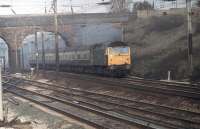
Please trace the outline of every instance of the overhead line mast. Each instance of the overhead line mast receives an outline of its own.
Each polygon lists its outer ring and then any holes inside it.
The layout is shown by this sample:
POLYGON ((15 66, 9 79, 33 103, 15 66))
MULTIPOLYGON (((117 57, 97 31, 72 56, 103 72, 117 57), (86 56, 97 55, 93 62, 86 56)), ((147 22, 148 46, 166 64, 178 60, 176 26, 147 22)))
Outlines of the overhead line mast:
POLYGON ((190 73, 192 73, 193 69, 193 42, 192 35, 193 37, 192 30, 192 7, 191 0, 186 0, 187 10, 187 14, 188 28, 188 57, 189 65, 190 73))
POLYGON ((56 74, 58 74, 59 70, 59 50, 58 50, 59 48, 58 44, 59 46, 58 37, 58 26, 57 11, 57 0, 53 0, 54 10, 54 21, 55 31, 54 29, 55 37, 55 56, 56 70, 56 74))

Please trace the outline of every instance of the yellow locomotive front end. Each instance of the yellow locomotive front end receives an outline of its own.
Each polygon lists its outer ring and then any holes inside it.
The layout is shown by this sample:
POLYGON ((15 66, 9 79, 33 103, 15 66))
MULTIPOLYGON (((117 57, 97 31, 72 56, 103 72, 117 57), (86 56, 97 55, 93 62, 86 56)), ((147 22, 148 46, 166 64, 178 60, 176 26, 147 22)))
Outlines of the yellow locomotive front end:
POLYGON ((131 56, 130 47, 126 46, 118 46, 114 47, 108 47, 107 50, 107 65, 112 69, 121 69, 128 70, 130 69, 131 61, 131 56))

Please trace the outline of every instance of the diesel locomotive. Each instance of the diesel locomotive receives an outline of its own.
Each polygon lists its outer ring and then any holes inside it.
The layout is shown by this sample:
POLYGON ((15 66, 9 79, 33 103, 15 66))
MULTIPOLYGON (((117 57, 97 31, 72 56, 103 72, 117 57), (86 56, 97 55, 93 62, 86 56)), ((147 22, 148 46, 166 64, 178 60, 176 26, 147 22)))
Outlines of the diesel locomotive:
MULTIPOLYGON (((72 47, 69 47, 63 50, 59 50, 59 67, 60 71, 80 72, 85 73, 92 73, 104 75, 121 76, 125 76, 129 73, 131 65, 131 53, 130 48, 126 43, 119 41, 118 42, 104 43, 92 45, 72 47)), ((45 69, 55 69, 56 64, 55 63, 55 50, 45 50, 45 52, 39 51, 38 54, 32 54, 29 61, 31 66, 36 67, 37 60, 38 60, 39 68, 43 68, 44 64, 45 65, 45 69), (38 56, 37 58, 35 57, 38 56)))

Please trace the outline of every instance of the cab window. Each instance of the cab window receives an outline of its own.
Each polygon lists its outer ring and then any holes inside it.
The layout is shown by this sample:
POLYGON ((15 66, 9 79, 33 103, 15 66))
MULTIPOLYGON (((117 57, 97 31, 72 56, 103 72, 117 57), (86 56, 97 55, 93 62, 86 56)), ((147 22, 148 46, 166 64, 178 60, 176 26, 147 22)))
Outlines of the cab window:
POLYGON ((114 55, 125 55, 129 54, 129 47, 111 47, 109 50, 109 54, 114 55))

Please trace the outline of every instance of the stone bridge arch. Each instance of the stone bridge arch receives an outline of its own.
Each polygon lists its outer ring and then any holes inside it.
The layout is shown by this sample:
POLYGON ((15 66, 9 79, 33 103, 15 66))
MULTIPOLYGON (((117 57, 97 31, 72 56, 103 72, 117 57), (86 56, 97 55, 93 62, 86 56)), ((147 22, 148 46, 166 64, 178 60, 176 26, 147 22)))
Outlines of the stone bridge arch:
MULTIPOLYGON (((19 71, 19 64, 20 59, 19 54, 19 49, 22 45, 23 40, 29 35, 34 34, 36 33, 34 32, 50 32, 54 33, 54 26, 46 26, 42 27, 34 26, 28 26, 24 27, 16 27, 0 28, 0 38, 2 38, 6 43, 8 47, 9 51, 9 58, 10 70, 13 71, 19 71)), ((67 26, 60 28, 59 29, 58 34, 62 37, 66 44, 66 46, 69 46, 69 38, 63 33, 70 33, 68 25, 67 26)))
MULTIPOLYGON (((18 50, 26 36, 33 34, 37 31, 50 32, 54 32, 54 16, 52 15, 17 15, 13 16, 4 16, 0 17, 1 20, 0 25, 0 37, 5 40, 8 46, 9 52, 9 62, 11 71, 14 72, 19 71, 19 61, 18 50)), ((77 30, 75 30, 74 26, 79 25, 99 24, 109 23, 114 25, 115 24, 123 24, 123 23, 128 21, 129 14, 81 14, 71 15, 59 14, 58 17, 58 32, 61 37, 65 40, 66 44, 66 46, 72 46, 75 41, 75 34, 77 30)))

